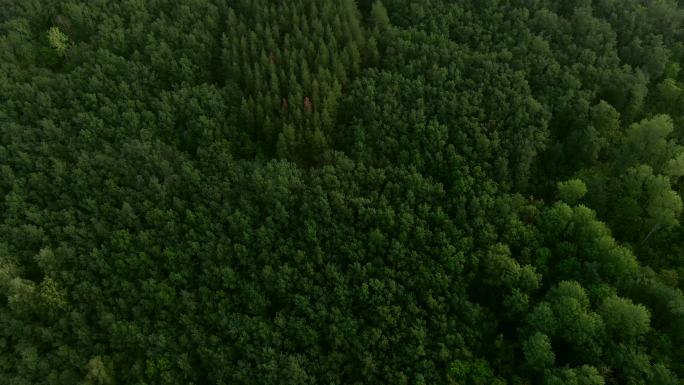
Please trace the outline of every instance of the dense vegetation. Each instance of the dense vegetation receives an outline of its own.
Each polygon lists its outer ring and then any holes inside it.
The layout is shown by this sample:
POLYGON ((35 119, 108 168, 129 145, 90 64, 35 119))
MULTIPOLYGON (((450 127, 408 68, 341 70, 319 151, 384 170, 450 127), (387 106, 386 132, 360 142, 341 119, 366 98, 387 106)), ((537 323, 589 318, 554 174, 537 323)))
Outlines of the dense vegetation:
POLYGON ((684 235, 682 199, 684 184, 684 2, 625 0, 232 0, 6 0, 0 1, 0 384, 408 384, 684 385, 684 235))

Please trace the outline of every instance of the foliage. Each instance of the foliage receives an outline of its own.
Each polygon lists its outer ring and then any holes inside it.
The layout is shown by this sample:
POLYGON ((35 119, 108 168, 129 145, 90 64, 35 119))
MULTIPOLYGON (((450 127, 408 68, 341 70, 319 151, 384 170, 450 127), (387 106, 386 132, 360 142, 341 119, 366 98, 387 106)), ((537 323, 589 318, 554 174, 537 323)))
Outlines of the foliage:
POLYGON ((578 384, 680 384, 684 374, 684 229, 682 222, 684 183, 684 44, 684 9, 679 1, 421 0, 257 0, 3 1, 0 18, 0 384, 578 384))

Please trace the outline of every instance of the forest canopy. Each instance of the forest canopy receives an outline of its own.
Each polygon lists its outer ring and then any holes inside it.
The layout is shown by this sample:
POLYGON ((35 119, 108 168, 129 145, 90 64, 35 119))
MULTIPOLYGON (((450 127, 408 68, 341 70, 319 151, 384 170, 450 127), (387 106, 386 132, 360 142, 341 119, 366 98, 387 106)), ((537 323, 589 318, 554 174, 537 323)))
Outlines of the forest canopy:
POLYGON ((0 385, 59 384, 202 384, 595 385, 684 385, 684 58, 684 2, 672 0, 289 0, 92 0, 4 0, 0 6, 0 385))

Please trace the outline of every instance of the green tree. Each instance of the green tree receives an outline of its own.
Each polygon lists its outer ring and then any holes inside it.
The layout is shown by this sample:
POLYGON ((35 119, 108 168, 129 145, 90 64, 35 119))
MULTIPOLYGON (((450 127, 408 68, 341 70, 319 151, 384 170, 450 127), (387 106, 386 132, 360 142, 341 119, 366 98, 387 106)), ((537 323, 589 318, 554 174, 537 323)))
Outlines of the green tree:
POLYGON ((56 53, 60 57, 64 57, 67 51, 69 43, 69 38, 57 27, 52 27, 47 31, 47 36, 48 42, 50 46, 56 53))
POLYGON ((600 307, 599 311, 608 332, 613 333, 616 337, 630 340, 644 335, 650 329, 650 312, 642 305, 635 305, 628 299, 614 296, 606 298, 600 307))
POLYGON ((528 366, 536 371, 542 371, 545 369, 553 366, 555 358, 549 338, 543 333, 536 332, 527 339, 523 344, 522 348, 528 366))
POLYGON ((577 203, 588 191, 586 186, 581 180, 577 179, 573 179, 566 181, 562 182, 558 182, 557 186, 558 192, 560 199, 568 204, 572 205, 577 203))
POLYGON ((371 8, 371 15, 374 27, 378 29, 380 33, 385 33, 389 30, 391 26, 390 21, 387 10, 383 4, 381 0, 375 0, 371 8))

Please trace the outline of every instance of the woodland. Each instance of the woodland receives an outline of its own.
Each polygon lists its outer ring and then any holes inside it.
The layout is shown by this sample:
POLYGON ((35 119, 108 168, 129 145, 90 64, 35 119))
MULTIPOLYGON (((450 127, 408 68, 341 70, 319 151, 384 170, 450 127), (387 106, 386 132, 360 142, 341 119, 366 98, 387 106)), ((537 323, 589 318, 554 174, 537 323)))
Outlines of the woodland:
POLYGON ((684 214, 684 0, 0 0, 0 385, 68 384, 423 385, 684 385, 684 214))

